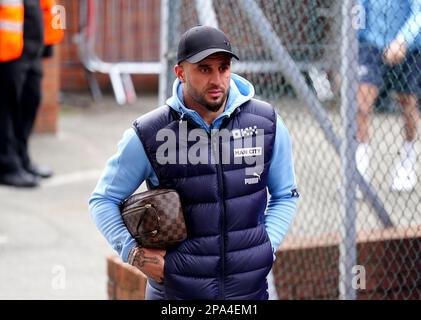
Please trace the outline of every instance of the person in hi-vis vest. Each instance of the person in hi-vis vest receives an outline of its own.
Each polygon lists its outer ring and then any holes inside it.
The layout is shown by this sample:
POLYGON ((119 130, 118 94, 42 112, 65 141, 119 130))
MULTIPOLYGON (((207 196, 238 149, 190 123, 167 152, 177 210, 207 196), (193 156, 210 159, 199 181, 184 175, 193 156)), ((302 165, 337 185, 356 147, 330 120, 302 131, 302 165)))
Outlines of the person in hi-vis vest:
POLYGON ((42 57, 52 55, 51 46, 58 43, 63 39, 63 30, 53 25, 54 16, 52 11, 56 0, 0 0, 0 151, 0 184, 21 187, 35 187, 39 185, 40 178, 46 178, 52 175, 51 170, 46 167, 35 165, 31 160, 28 153, 28 142, 34 123, 36 114, 41 101, 42 57))

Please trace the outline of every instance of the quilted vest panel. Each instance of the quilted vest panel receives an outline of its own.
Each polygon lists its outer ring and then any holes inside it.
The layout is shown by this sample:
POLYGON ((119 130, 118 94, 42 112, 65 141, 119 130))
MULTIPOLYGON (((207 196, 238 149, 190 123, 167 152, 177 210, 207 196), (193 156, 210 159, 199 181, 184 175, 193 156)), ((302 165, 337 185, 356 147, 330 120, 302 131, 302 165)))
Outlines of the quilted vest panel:
POLYGON ((273 150, 276 128, 276 114, 272 107, 267 103, 254 99, 237 108, 230 117, 224 120, 219 131, 213 130, 211 135, 190 120, 183 120, 170 106, 163 106, 135 120, 134 126, 159 181, 159 188, 171 188, 177 190, 181 198, 188 231, 188 239, 175 248, 168 250, 165 257, 164 276, 165 298, 170 299, 251 299, 255 300, 268 298, 266 277, 272 265, 273 259, 271 244, 264 226, 264 214, 267 202, 267 189, 268 173, 273 150))

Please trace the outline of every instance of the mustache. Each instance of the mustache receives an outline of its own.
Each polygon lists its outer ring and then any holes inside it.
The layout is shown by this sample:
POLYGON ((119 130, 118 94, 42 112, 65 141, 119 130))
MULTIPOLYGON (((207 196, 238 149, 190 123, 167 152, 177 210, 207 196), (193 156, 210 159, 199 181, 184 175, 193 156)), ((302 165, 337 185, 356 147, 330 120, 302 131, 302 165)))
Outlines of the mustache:
POLYGON ((211 86, 213 87, 209 87, 205 89, 207 91, 216 90, 225 92, 226 90, 225 88, 217 86, 211 86))

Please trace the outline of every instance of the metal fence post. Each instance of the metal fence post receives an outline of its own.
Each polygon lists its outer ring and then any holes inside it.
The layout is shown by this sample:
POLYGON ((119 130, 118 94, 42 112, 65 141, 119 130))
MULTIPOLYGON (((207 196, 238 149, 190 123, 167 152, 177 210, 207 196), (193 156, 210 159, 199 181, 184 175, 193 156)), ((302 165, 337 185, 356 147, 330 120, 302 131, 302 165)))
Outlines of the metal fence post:
POLYGON ((202 25, 213 26, 211 27, 217 28, 219 27, 217 17, 214 9, 213 0, 196 0, 196 8, 198 16, 199 23, 202 25))
POLYGON ((356 130, 357 132, 356 118, 358 107, 357 103, 358 77, 357 71, 358 63, 358 46, 357 33, 352 24, 352 9, 355 4, 355 0, 344 0, 342 7, 342 27, 341 31, 342 35, 341 53, 342 61, 341 67, 342 83, 341 91, 342 95, 341 114, 343 125, 343 132, 344 138, 340 148, 341 160, 341 168, 343 180, 343 184, 341 189, 343 201, 342 209, 341 240, 339 247, 340 260, 339 261, 339 291, 340 299, 344 299, 351 300, 356 299, 356 292, 352 285, 352 269, 356 264, 356 184, 354 178, 356 170, 355 154, 356 146, 356 130))
POLYGON ((168 77, 168 31, 169 25, 168 21, 169 13, 169 5, 168 0, 161 0, 161 18, 160 29, 161 27, 160 34, 160 59, 162 68, 160 73, 159 80, 159 105, 164 105, 167 93, 168 77))

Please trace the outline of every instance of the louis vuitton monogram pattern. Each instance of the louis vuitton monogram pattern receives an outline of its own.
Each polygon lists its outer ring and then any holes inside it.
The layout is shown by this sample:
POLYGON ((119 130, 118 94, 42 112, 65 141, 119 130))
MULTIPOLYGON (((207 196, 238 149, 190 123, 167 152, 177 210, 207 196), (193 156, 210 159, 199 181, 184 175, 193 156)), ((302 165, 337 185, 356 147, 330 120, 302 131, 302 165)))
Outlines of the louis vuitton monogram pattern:
POLYGON ((123 202, 121 208, 121 212, 123 220, 130 233, 137 241, 140 246, 147 248, 156 248, 163 249, 176 244, 186 239, 187 233, 184 217, 179 196, 175 190, 167 189, 160 189, 158 190, 150 190, 146 192, 133 195, 123 202))

